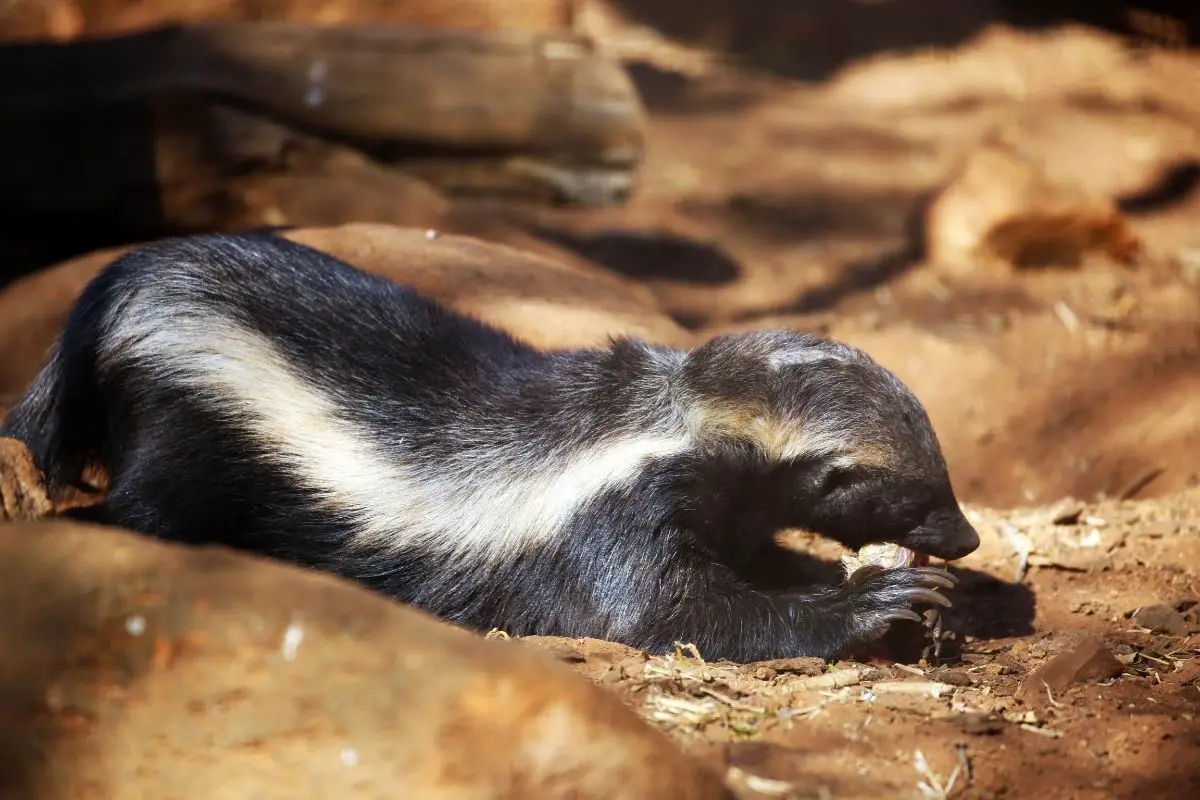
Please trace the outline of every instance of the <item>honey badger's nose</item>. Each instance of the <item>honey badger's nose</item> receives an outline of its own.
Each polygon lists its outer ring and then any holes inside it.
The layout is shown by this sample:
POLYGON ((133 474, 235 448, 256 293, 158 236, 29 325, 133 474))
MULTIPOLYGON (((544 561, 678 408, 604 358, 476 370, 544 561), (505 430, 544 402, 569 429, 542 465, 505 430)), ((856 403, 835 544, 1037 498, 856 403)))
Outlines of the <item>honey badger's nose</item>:
POLYGON ((980 546, 980 538, 978 533, 959 508, 955 505, 931 513, 923 524, 914 529, 905 539, 905 546, 922 553, 946 560, 956 560, 964 557, 975 551, 980 546))

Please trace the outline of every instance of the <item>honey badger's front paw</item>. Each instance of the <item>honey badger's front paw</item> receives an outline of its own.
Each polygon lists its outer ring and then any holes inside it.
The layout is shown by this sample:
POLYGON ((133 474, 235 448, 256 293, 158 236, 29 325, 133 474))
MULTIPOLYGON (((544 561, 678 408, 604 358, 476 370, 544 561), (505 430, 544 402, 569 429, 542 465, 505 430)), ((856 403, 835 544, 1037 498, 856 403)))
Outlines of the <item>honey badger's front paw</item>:
POLYGON ((951 602, 941 594, 939 590, 952 588, 959 582, 946 570, 930 567, 902 567, 886 569, 875 567, 863 567, 852 574, 840 588, 839 594, 858 634, 858 643, 867 643, 883 636, 891 622, 899 620, 922 621, 922 617, 913 606, 926 605, 950 606, 951 602))

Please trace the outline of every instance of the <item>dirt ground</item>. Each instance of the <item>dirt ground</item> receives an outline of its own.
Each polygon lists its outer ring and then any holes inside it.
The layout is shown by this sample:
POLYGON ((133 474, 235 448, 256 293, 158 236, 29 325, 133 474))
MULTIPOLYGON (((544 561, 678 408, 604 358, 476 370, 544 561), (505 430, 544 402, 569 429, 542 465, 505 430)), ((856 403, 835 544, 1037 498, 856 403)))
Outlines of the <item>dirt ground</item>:
MULTIPOLYGON (((959 637, 932 663, 845 665, 828 675, 811 663, 760 666, 708 665, 689 655, 651 660, 599 643, 549 643, 584 672, 605 683, 695 752, 724 766, 746 797, 1191 797, 1200 791, 1200 610, 1200 491, 1200 206, 1196 167, 1200 160, 1200 61, 1194 53, 1133 51, 1107 36, 1072 27, 1032 34, 989 28, 955 48, 879 56, 843 67, 826 82, 807 84, 724 66, 710 52, 673 46, 647 30, 611 29, 610 46, 625 48, 652 111, 648 163, 631 206, 607 212, 505 211, 559 242, 650 285, 670 314, 701 333, 774 324, 812 326, 863 346, 914 386, 934 417, 960 494, 974 512, 985 546, 955 567, 963 580, 946 623, 959 637), (1144 247, 1130 266, 1099 256, 1027 269, 973 263, 935 264, 923 247, 922 215, 965 157, 998 129, 1064 182, 1113 199, 1144 247)), ((828 544, 804 542, 835 561, 828 544)))
MULTIPOLYGON (((538 641, 614 692, 697 755, 721 766, 745 797, 850 798, 908 797, 1141 798, 1200 795, 1200 373, 1200 54, 1129 47, 1108 34, 1069 27, 1029 33, 964 25, 954 46, 865 57, 813 76, 813 67, 766 70, 726 63, 717 50, 673 43, 641 25, 631 2, 584 20, 627 60, 651 112, 647 159, 634 200, 624 209, 582 210, 479 206, 651 287, 665 311, 700 335, 779 323, 817 329, 863 347, 908 382, 930 409, 960 494, 984 537, 981 549, 952 568, 963 579, 944 621, 946 641, 938 658, 872 659, 826 667, 810 660, 754 665, 709 664, 684 646, 675 658, 650 658, 601 642, 538 641), (990 137, 1004 139, 1057 181, 1094 197, 1110 198, 1143 247, 1130 264, 1091 251, 1078 261, 1021 268, 970 258, 931 260, 924 220, 937 192, 990 137)), ((797 30, 764 20, 764 49, 797 30)), ((799 536, 798 543, 834 563, 837 549, 799 536)), ((762 56, 778 67, 787 49, 762 56)))
MULTIPOLYGON (((975 507, 969 509, 984 538, 984 547, 952 568, 962 581, 944 623, 954 633, 939 658, 895 663, 879 658, 828 665, 814 658, 746 665, 706 664, 684 646, 676 657, 652 658, 605 642, 538 640, 587 675, 617 691, 648 720, 676 737, 689 750, 723 768, 743 798, 994 797, 1085 798, 1192 797, 1200 786, 1195 754, 1200 743, 1200 621, 1195 573, 1190 567, 1200 555, 1200 494, 1193 492, 1161 501, 998 511, 975 507), (1156 631, 1146 625, 1164 625, 1173 632, 1156 631)), ((835 546, 806 540, 811 551, 836 560, 835 546)))

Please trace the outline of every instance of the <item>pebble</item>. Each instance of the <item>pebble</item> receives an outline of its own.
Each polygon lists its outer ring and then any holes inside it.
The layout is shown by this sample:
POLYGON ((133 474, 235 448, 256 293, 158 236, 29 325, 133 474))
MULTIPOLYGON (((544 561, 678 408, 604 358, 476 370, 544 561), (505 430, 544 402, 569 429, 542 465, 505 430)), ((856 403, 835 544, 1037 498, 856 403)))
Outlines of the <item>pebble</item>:
POLYGON ((1098 638, 1090 634, 1076 634, 1063 638, 1055 644, 1060 644, 1059 652, 1029 674, 1018 689, 1017 696, 1028 698, 1045 697, 1046 686, 1053 692, 1058 692, 1077 682, 1100 681, 1118 677, 1123 672, 1123 665, 1098 638))
POLYGON ((971 676, 962 670, 945 670, 931 676, 938 681, 949 685, 963 687, 972 685, 971 676))
POLYGON ((1137 626, 1148 629, 1156 633, 1163 633, 1174 636, 1186 636, 1189 631, 1189 627, 1183 616, 1173 608, 1164 604, 1140 607, 1132 615, 1131 621, 1137 626))

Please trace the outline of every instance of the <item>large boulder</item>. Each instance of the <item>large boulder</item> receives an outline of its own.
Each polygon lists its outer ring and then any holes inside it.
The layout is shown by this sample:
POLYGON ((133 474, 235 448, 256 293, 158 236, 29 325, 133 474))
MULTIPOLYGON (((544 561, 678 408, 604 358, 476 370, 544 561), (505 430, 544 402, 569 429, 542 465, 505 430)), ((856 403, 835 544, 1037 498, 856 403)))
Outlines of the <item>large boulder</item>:
POLYGON ((0 524, 0 649, 0 795, 11 800, 72 798, 445 798, 731 798, 718 780, 605 691, 527 644, 486 640, 333 577, 221 549, 174 546, 114 529, 59 522, 0 524))
MULTIPOLYGON (((611 335, 631 335, 670 345, 688 346, 692 336, 660 311, 648 288, 577 259, 539 256, 527 250, 429 230, 370 224, 354 224, 325 228, 299 228, 279 234, 327 252, 364 269, 414 287, 441 302, 503 328, 537 347, 599 346, 611 335)), ((84 255, 21 279, 0 290, 0 410, 12 402, 32 380, 79 292, 98 271, 128 248, 117 248, 84 255)), ((540 244, 510 231, 513 243, 532 249, 540 244)), ((545 244, 543 253, 557 255, 545 244)), ((467 227, 463 220, 447 219, 467 227)))

